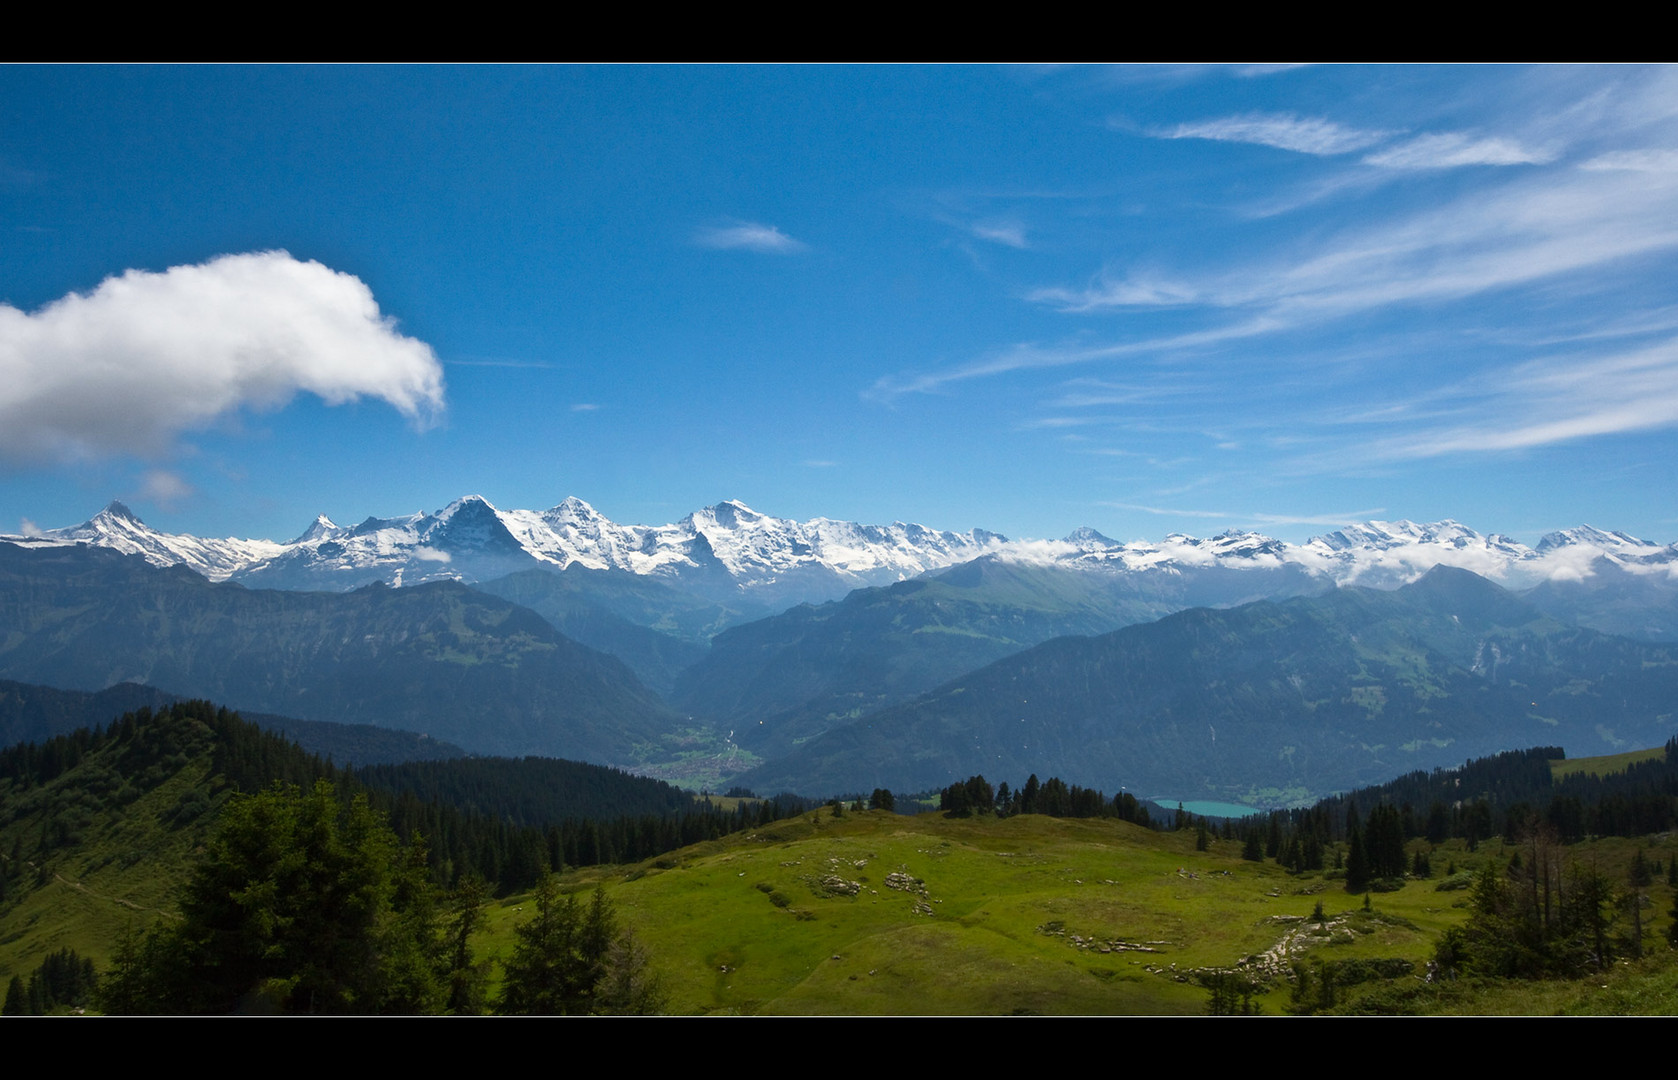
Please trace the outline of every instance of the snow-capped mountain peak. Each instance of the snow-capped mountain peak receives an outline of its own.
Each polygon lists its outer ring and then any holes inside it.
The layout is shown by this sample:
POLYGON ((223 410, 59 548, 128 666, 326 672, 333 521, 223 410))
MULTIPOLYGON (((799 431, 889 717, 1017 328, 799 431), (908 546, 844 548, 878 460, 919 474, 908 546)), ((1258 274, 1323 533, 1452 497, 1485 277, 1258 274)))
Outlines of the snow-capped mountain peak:
POLYGON ((330 538, 344 531, 324 514, 320 514, 310 526, 300 535, 292 541, 292 545, 306 544, 330 538))
POLYGON ((1483 535, 1457 522, 1372 521, 1349 525, 1297 545, 1241 529, 1206 538, 1174 533, 1157 542, 1118 542, 1084 527, 1057 541, 1015 541, 982 530, 954 533, 903 522, 875 526, 821 517, 802 522, 761 513, 737 500, 723 500, 667 525, 619 525, 574 495, 545 511, 501 510, 480 495, 466 495, 431 513, 367 519, 349 528, 322 514, 291 543, 175 536, 154 531, 118 501, 79 525, 6 541, 35 546, 84 542, 140 555, 159 565, 185 565, 215 580, 230 578, 261 587, 344 589, 378 581, 411 585, 435 579, 485 580, 544 564, 559 570, 572 565, 657 577, 715 599, 753 596, 767 604, 833 599, 858 586, 886 584, 988 555, 1002 559, 1112 574, 1191 573, 1209 569, 1286 572, 1297 582, 1397 587, 1442 564, 1468 569, 1512 587, 1591 578, 1604 561, 1632 573, 1678 575, 1678 545, 1665 546, 1588 526, 1549 534, 1533 549, 1496 533, 1483 535))
POLYGON ((1583 545, 1633 554, 1644 555, 1660 550, 1662 546, 1619 531, 1608 532, 1586 524, 1575 528, 1548 533, 1540 539, 1536 550, 1541 553, 1583 545))

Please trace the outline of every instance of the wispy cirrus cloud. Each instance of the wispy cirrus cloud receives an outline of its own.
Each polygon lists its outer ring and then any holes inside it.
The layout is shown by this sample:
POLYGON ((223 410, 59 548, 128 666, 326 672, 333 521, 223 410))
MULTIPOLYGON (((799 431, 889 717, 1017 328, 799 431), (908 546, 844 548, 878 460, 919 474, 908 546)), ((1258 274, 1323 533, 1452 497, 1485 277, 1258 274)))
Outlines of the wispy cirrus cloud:
POLYGON ((939 393, 952 384, 1022 371, 1070 366, 1141 354, 1155 354, 1174 350, 1199 348, 1266 333, 1276 328, 1270 319, 1260 318, 1210 329, 1105 346, 1043 346, 1035 344, 1019 344, 977 361, 933 372, 880 377, 863 395, 865 399, 889 402, 907 393, 939 393))
POLYGON ((1199 139, 1260 145, 1318 156, 1340 155, 1366 149, 1390 137, 1391 132, 1350 128, 1323 118, 1303 117, 1292 114, 1265 114, 1253 113, 1182 124, 1150 132, 1156 137, 1168 139, 1199 139))
POLYGON ((1579 164, 1579 168, 1589 171, 1627 171, 1657 173, 1678 173, 1678 150, 1659 148, 1612 151, 1600 154, 1579 164))
POLYGON ((1470 166, 1504 166, 1546 164, 1559 156, 1555 149, 1532 149, 1511 138, 1500 136, 1475 137, 1462 133, 1453 132, 1422 135, 1364 157, 1364 162, 1371 165, 1401 169, 1440 169, 1470 166))
POLYGON ((1449 400, 1456 407, 1449 418, 1418 431, 1377 441, 1369 450, 1374 457, 1391 459, 1426 458, 1458 453, 1522 450, 1596 436, 1678 427, 1678 337, 1649 347, 1605 356, 1566 356, 1545 358, 1494 371, 1431 395, 1434 404, 1449 400))
POLYGON ((1293 258, 1261 258, 1244 265, 1199 276, 1168 277, 1155 271, 1120 279, 1109 268, 1083 289, 1045 288, 1027 293, 1027 298, 1069 313, 1093 313, 1111 309, 1198 306, 1206 308, 1266 311, 1271 329, 1283 329, 1302 321, 1410 302, 1447 302, 1545 279, 1589 272, 1626 257, 1678 247, 1678 191, 1654 174, 1621 170, 1586 172, 1575 170, 1474 191, 1448 204, 1333 234, 1302 247, 1293 258))
POLYGON ((807 250, 807 245, 783 232, 776 226, 752 222, 736 222, 725 225, 702 227, 695 232, 693 241, 702 247, 720 250, 744 250, 758 253, 783 255, 794 254, 807 250))
POLYGON ((1029 247, 1025 227, 1017 221, 990 221, 973 223, 969 228, 972 234, 981 239, 1022 250, 1029 247))
POLYGON ((1048 304, 1062 311, 1073 313, 1096 311, 1106 308, 1139 306, 1158 307, 1194 304, 1203 298, 1195 285, 1178 280, 1170 280, 1143 274, 1132 274, 1119 278, 1104 272, 1083 289, 1047 287, 1029 291, 1025 297, 1028 301, 1048 304))
POLYGON ((445 407, 442 367, 429 344, 400 334, 359 278, 277 251, 224 256, 159 272, 134 270, 107 279, 89 293, 72 293, 32 313, 0 303, 0 457, 16 460, 86 459, 125 453, 153 455, 165 452, 178 435, 243 408, 275 409, 305 391, 334 406, 368 396, 383 400, 422 427, 433 422, 445 407))

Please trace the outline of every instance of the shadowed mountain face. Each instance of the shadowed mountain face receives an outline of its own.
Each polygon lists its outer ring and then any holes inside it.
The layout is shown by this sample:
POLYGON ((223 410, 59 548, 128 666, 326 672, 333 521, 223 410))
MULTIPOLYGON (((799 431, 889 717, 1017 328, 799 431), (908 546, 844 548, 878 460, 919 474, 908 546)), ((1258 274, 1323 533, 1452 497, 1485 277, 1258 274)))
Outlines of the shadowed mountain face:
POLYGON ((550 568, 530 570, 475 585, 476 589, 534 610, 561 632, 583 644, 622 659, 645 684, 663 694, 670 694, 679 672, 704 658, 711 635, 729 624, 763 615, 758 608, 726 607, 679 590, 654 579, 617 570, 597 570, 574 564, 561 571, 550 568))
POLYGON ((1030 773, 1057 773, 1069 782, 1174 798, 1211 796, 1295 800, 1515 746, 1559 742, 1575 755, 1659 743, 1671 735, 1678 692, 1678 651, 1563 626, 1493 584, 1468 572, 1441 567, 1396 593, 1357 589, 1222 610, 1195 609, 1098 637, 1057 639, 974 672, 915 700, 838 728, 739 780, 758 788, 820 791, 927 788, 978 773, 1018 781, 1030 773))
POLYGON ((894 705, 990 663, 1056 637, 1104 633, 1230 594, 1232 585, 1261 590, 1263 595, 1292 595, 1325 587, 1293 567, 1236 572, 1217 568, 1166 575, 1144 575, 1027 563, 986 557, 928 576, 882 588, 857 590, 841 601, 795 608, 778 616, 726 630, 714 637, 708 657, 680 675, 672 701, 682 710, 733 727, 738 743, 767 757, 786 753, 807 739, 879 709, 894 705))
POLYGON ((1591 562, 1589 577, 1543 582, 1522 596, 1544 612, 1565 622, 1645 641, 1678 642, 1678 578, 1667 574, 1635 573, 1603 557, 1591 562))
POLYGON ((263 712, 342 723, 369 723, 423 733, 483 753, 552 755, 613 764, 632 760, 633 747, 668 730, 672 715, 619 661, 569 640, 531 611, 451 582, 397 589, 379 585, 341 594, 249 590, 234 584, 213 584, 181 567, 157 568, 138 558, 81 546, 29 551, 0 543, 0 677, 81 690, 97 690, 130 680, 263 712))

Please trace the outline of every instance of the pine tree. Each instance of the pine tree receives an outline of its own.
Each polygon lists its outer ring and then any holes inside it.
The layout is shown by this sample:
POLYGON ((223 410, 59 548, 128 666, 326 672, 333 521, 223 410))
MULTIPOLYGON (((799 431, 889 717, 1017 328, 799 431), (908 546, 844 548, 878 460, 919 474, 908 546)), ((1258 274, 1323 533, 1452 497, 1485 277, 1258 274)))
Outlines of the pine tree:
POLYGON ((11 1016, 28 1015, 28 998, 24 982, 19 975, 14 974, 9 982, 4 1002, 3 1010, 0 1010, 0 1015, 11 1016))
POLYGON ((536 916, 515 929, 516 943, 513 956, 506 962, 501 1011, 514 1014, 582 1015, 595 1011, 597 991, 608 970, 609 956, 619 937, 614 911, 602 888, 597 888, 586 912, 571 894, 561 898, 555 876, 545 874, 535 896, 536 916))
POLYGON ((452 912, 447 942, 449 950, 448 990, 445 1004, 448 1012, 455 1015, 480 1015, 485 1004, 485 986, 489 972, 489 961, 475 962, 469 938, 481 926, 483 919, 483 906, 488 890, 482 879, 470 875, 462 880, 452 899, 452 912))
POLYGON ((222 810, 220 829, 182 892, 181 918, 120 949, 104 998, 107 1010, 188 1013, 267 1011, 322 1013, 373 1013, 390 1010, 428 1011, 441 1003, 435 965, 440 951, 430 936, 430 896, 423 851, 404 853, 387 823, 360 796, 344 804, 329 783, 321 780, 309 794, 282 784, 257 795, 235 795, 222 810))
POLYGON ((1366 851, 1363 831, 1356 826, 1355 813, 1349 825, 1348 848, 1346 859, 1346 890, 1353 893, 1362 892, 1369 886, 1371 872, 1369 858, 1366 851))

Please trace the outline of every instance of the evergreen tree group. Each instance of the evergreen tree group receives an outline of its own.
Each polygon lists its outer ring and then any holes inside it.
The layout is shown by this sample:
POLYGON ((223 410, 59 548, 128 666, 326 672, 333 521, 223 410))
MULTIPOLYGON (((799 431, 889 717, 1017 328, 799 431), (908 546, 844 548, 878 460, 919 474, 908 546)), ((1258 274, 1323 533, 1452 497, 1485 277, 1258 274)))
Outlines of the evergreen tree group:
MULTIPOLYGON (((939 809, 955 817, 994 813, 998 817, 1032 814, 1072 818, 1114 818, 1145 826, 1152 826, 1147 808, 1128 792, 1122 792, 1109 802, 1102 791, 1068 784, 1056 776, 1042 783, 1035 774, 1031 774, 1023 787, 1014 792, 1005 781, 994 789, 981 774, 951 785, 939 791, 939 809)), ((1187 827, 1186 816, 1178 827, 1187 827)))
POLYGON ((98 981, 92 960, 80 957, 73 949, 65 948, 47 956, 26 982, 19 975, 14 975, 8 985, 1 1014, 8 1016, 35 1015, 48 1015, 61 1008, 79 1009, 89 1004, 95 995, 98 981))

